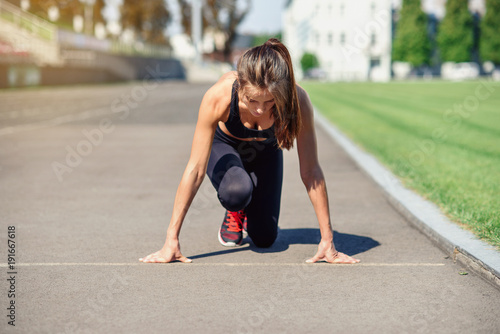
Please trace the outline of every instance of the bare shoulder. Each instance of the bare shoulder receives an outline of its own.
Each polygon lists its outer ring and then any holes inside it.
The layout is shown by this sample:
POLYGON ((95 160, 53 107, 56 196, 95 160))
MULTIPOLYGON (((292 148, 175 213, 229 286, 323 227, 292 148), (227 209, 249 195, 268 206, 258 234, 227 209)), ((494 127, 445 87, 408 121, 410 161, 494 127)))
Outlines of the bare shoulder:
POLYGON ((219 118, 225 118, 224 116, 227 110, 231 100, 231 94, 232 86, 237 77, 235 72, 229 72, 221 76, 221 77, 213 86, 209 88, 205 95, 203 99, 202 105, 206 107, 207 112, 214 113, 219 118))
POLYGON ((235 71, 231 71, 222 75, 218 81, 219 82, 223 82, 228 81, 232 85, 235 79, 236 81, 237 77, 237 72, 235 71))
POLYGON ((302 116, 308 116, 313 114, 313 107, 308 94, 305 89, 304 89, 296 83, 296 85, 297 93, 302 116))
POLYGON ((235 71, 233 71, 225 74, 221 76, 219 80, 212 86, 211 91, 212 89, 214 94, 218 94, 222 96, 228 96, 227 92, 229 92, 229 98, 230 100, 230 95, 233 83, 237 79, 237 75, 235 71))

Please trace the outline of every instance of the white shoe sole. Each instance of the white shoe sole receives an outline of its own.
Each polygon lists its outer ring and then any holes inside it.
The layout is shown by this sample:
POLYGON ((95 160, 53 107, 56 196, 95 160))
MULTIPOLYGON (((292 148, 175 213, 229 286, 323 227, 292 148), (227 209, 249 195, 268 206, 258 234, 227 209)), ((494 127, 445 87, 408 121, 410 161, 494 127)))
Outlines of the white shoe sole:
POLYGON ((241 246, 243 242, 243 238, 240 243, 230 242, 225 242, 221 237, 221 228, 219 228, 218 235, 218 239, 221 244, 226 247, 234 247, 241 246))

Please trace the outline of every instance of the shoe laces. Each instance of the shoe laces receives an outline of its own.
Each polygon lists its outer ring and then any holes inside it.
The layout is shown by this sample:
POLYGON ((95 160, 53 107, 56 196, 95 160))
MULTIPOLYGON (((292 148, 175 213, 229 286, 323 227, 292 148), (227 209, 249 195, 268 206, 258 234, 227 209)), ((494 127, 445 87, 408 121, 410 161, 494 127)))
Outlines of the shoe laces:
POLYGON ((236 212, 230 211, 227 212, 226 221, 226 225, 228 226, 227 230, 233 232, 241 232, 242 230, 243 221, 245 217, 245 213, 241 210, 236 212))

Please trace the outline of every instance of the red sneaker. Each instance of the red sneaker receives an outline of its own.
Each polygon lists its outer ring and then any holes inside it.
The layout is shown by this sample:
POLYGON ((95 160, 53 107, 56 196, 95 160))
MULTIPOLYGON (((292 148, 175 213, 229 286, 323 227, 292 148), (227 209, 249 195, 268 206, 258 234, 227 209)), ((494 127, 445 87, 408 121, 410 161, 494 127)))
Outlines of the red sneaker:
POLYGON ((242 225, 243 233, 243 238, 244 238, 248 235, 247 228, 247 217, 245 213, 244 215, 244 220, 242 225))
POLYGON ((218 237, 220 243, 225 246, 230 247, 238 246, 242 244, 243 238, 243 224, 246 220, 246 216, 242 209, 236 212, 230 211, 226 211, 226 215, 224 220, 219 230, 218 237))

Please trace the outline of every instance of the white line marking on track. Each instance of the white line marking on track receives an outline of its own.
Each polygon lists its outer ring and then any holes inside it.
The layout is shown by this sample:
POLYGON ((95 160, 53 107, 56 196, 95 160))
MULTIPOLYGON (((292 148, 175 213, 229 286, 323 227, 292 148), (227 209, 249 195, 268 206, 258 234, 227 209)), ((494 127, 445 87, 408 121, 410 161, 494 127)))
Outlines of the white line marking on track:
MULTIPOLYGON (((134 262, 132 263, 16 263, 14 267, 60 266, 129 266, 146 265, 150 263, 134 262)), ((186 263, 175 262, 168 265, 180 265, 203 266, 211 267, 212 266, 291 266, 314 265, 309 263, 195 263, 186 263)), ((360 266, 367 267, 436 267, 445 266, 445 263, 359 263, 355 264, 334 264, 331 266, 351 266, 356 267, 360 266)), ((9 265, 3 262, 0 267, 8 267, 9 265)), ((328 265, 330 264, 322 262, 315 265, 328 265)))

